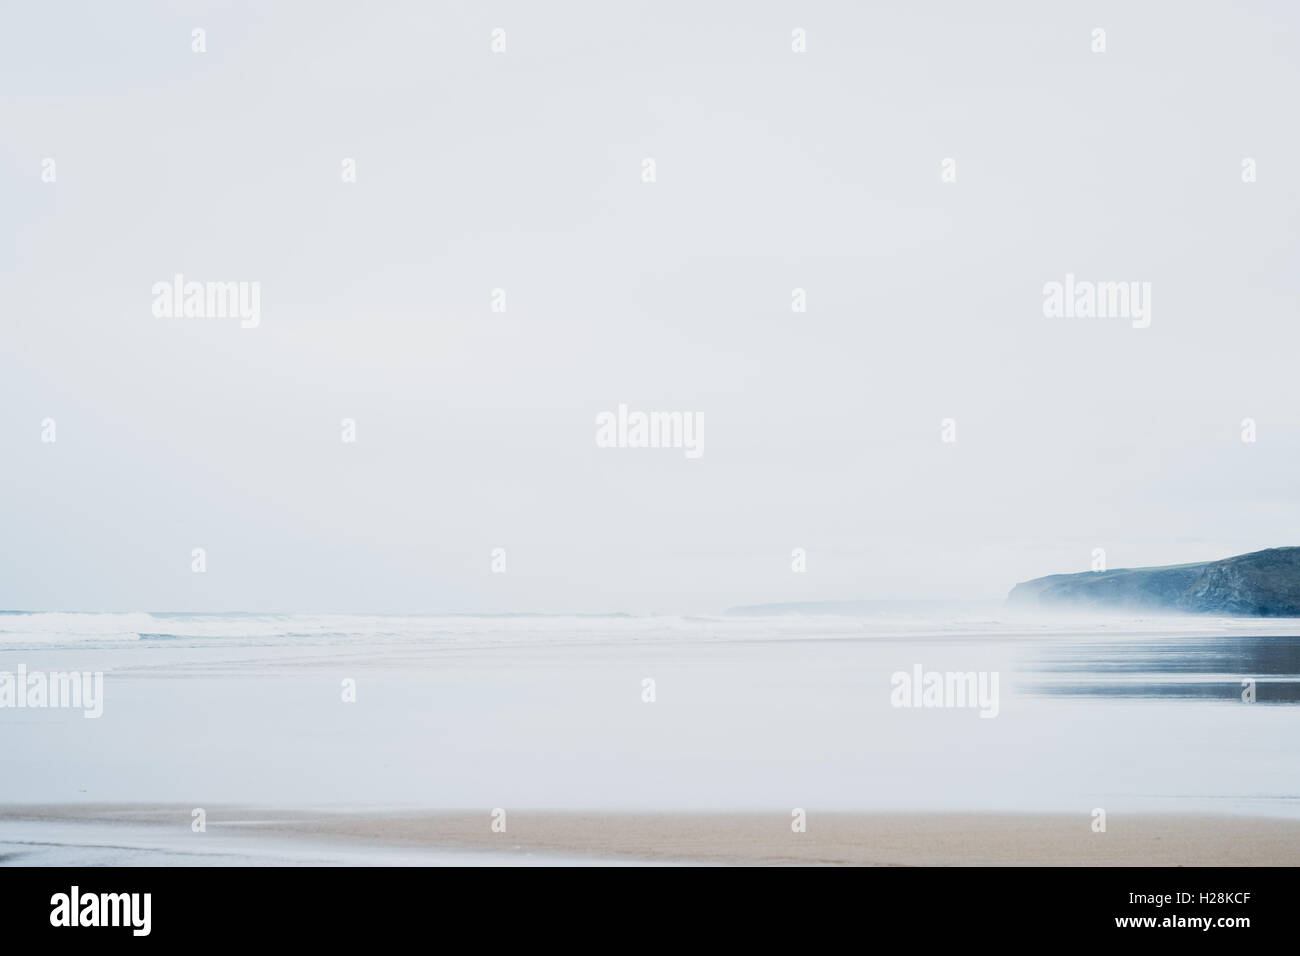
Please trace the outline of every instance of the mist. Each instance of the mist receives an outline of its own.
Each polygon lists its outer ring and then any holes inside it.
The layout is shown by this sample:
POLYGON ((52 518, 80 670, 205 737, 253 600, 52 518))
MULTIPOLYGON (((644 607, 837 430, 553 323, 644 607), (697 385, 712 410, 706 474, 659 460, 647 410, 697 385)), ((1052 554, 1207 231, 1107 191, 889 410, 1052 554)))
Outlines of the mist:
POLYGON ((869 8, 667 2, 613 10, 597 3, 338 6, 325 18, 310 4, 24 6, 0 38, 0 197, 6 241, 0 251, 0 607, 59 610, 423 612, 700 612, 779 601, 1000 600, 1018 580, 1087 568, 1098 547, 1112 568, 1207 560, 1297 541, 1300 412, 1294 399, 1298 132, 1285 118, 1300 80, 1300 12, 1167 3, 869 8), (151 289, 180 274, 195 281, 260 283, 259 319, 156 316, 151 289), (701 423, 702 452, 599 442, 598 422, 624 405, 701 423), (1138 282, 1146 319, 1044 313, 1046 284, 1138 282), (792 52, 793 29, 806 30, 806 53, 792 52))

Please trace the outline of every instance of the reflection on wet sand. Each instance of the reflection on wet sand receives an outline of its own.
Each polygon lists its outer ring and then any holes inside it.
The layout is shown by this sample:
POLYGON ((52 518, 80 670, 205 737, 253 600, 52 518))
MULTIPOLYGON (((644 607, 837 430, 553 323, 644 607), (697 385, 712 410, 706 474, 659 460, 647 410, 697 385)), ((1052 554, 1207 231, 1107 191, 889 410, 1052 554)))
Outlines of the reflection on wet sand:
POLYGON ((1254 703, 1280 705, 1300 703, 1300 636, 1161 638, 1157 640, 1084 640, 1059 642, 1036 650, 1033 657, 1024 663, 1029 676, 1023 688, 1031 694, 1091 697, 1209 699, 1238 703, 1248 699, 1253 690, 1254 703))

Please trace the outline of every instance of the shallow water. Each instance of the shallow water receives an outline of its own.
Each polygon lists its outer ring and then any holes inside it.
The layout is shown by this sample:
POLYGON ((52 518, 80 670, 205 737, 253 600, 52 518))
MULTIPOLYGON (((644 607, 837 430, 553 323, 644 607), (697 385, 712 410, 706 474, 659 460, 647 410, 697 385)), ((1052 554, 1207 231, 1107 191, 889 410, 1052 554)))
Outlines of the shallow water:
POLYGON ((1024 665, 1031 675, 1026 690, 1056 695, 1135 698, 1186 698, 1239 701, 1243 692, 1243 679, 1256 682, 1256 704, 1295 704, 1300 701, 1300 636, 1291 635, 1251 636, 1198 636, 1169 635, 1153 639, 1078 639, 1054 641, 1028 656, 1024 665))
POLYGON ((320 616, 0 615, 0 671, 103 671, 104 716, 85 720, 77 709, 0 709, 0 803, 93 802, 450 808, 685 809, 999 810, 1089 812, 1185 811, 1300 816, 1300 675, 1300 622, 1203 619, 1006 619, 996 609, 974 613, 887 614, 869 617, 681 618, 403 618, 320 616), (894 677, 921 672, 998 674, 996 717, 980 717, 980 707, 897 707, 894 677), (1255 680, 1256 703, 1241 701, 1245 679, 1255 680), (346 680, 355 681, 356 702, 342 700, 346 680), (654 702, 646 702, 646 679, 654 681, 654 702))
POLYGON ((0 866, 458 866, 616 866, 645 865, 636 861, 504 851, 490 852, 359 847, 318 840, 223 834, 218 829, 196 836, 183 823, 171 830, 161 826, 33 821, 0 822, 0 866))

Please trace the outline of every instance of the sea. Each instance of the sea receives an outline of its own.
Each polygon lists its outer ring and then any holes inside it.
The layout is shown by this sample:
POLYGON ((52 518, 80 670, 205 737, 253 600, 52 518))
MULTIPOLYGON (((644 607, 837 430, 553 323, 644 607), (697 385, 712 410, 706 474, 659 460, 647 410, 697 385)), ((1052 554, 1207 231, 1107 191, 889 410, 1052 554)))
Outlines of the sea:
MULTIPOLYGON (((122 804, 374 810, 502 808, 665 811, 789 810, 1105 813, 1171 812, 1300 817, 1300 620, 1140 615, 1025 615, 998 605, 918 605, 820 611, 776 609, 717 615, 455 616, 0 612, 0 862, 192 862, 193 841, 4 817, 3 807, 122 804), (100 690, 94 707, 41 703, 29 684, 75 673, 100 690)), ((210 862, 357 862, 351 851, 283 847, 232 840, 203 849, 210 862)))

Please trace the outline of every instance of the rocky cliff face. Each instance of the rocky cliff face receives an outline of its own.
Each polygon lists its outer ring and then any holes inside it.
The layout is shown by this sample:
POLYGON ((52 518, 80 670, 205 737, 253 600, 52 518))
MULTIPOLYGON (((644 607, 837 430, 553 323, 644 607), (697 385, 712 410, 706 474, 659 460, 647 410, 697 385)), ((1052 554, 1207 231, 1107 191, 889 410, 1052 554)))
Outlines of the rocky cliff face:
POLYGON ((1265 550, 1211 562, 1155 568, 1142 568, 1054 575, 1017 584, 1007 599, 1016 606, 1120 608, 1264 616, 1300 616, 1300 546, 1265 550))

